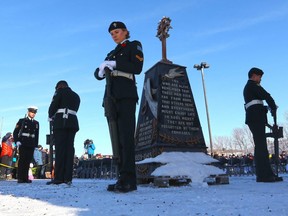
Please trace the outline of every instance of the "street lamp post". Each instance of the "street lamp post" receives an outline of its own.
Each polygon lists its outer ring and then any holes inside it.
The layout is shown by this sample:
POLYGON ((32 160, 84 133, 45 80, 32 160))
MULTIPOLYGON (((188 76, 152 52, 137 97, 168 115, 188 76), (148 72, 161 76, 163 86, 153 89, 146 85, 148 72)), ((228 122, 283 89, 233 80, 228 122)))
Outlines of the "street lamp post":
POLYGON ((201 64, 200 65, 196 64, 195 63, 194 68, 196 68, 196 69, 201 71, 202 80, 203 88, 205 103, 207 119, 208 127, 209 137, 211 153, 211 157, 213 154, 213 148, 211 132, 210 121, 208 107, 207 99, 206 95, 206 91, 204 77, 204 67, 205 69, 209 68, 209 65, 205 62, 201 62, 201 64))

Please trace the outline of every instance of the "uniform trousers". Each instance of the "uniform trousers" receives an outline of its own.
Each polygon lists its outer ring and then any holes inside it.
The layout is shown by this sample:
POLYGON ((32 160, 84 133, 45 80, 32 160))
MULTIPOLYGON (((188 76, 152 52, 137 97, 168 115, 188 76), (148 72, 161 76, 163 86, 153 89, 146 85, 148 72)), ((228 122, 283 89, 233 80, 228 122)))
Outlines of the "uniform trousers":
POLYGON ((31 163, 33 159, 34 149, 35 149, 34 147, 30 147, 22 145, 20 145, 19 148, 19 155, 18 166, 18 170, 17 179, 20 180, 27 181, 28 179, 28 174, 30 166, 30 162, 31 163))
POLYGON ((76 130, 74 129, 69 128, 67 129, 54 129, 55 147, 55 170, 54 174, 55 176, 54 180, 63 182, 67 182, 72 181, 73 171, 74 154, 75 154, 74 144, 74 140, 76 132, 76 130))
POLYGON ((119 179, 125 183, 129 184, 136 185, 136 177, 135 154, 135 146, 134 141, 135 125, 136 119, 135 121, 136 102, 138 102, 134 99, 121 99, 116 102, 117 116, 117 123, 119 147, 120 158, 120 162, 118 162, 119 179))
POLYGON ((255 158, 256 176, 259 178, 267 178, 273 176, 274 176, 269 160, 269 155, 267 147, 266 137, 265 130, 265 124, 263 123, 250 123, 248 125, 253 135, 253 138, 255 146, 255 150, 254 155, 255 155, 254 160, 255 158))

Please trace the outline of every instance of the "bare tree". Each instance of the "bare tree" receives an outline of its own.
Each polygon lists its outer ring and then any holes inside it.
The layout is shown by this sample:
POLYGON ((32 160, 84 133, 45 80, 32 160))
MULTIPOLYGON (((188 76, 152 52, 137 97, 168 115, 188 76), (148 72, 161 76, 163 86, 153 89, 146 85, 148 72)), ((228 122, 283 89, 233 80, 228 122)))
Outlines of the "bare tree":
POLYGON ((254 146, 253 138, 252 134, 247 126, 246 125, 242 127, 244 128, 237 128, 233 130, 232 137, 234 144, 234 148, 245 154, 247 154, 253 152, 254 146))
MULTIPOLYGON (((220 153, 232 154, 241 152, 246 154, 255 152, 254 151, 254 149, 255 145, 253 140, 253 136, 248 126, 244 124, 243 128, 235 128, 232 133, 232 137, 224 136, 220 136, 214 137, 213 145, 215 149, 215 152, 220 153)), ((279 139, 279 152, 288 151, 288 111, 285 115, 285 121, 286 121, 283 125, 283 135, 284 137, 279 139)), ((270 153, 274 153, 274 145, 273 138, 267 138, 267 143, 268 149, 270 153)))
POLYGON ((288 112, 285 113, 285 118, 286 122, 283 125, 283 138, 279 139, 279 152, 281 153, 282 151, 286 151, 288 148, 288 112))
POLYGON ((248 126, 246 125, 244 126, 243 127, 243 131, 245 135, 244 135, 246 138, 246 143, 247 141, 246 145, 247 143, 247 148, 253 149, 255 146, 252 133, 251 132, 248 126))
POLYGON ((247 151, 246 138, 244 132, 245 131, 241 128, 235 128, 233 131, 232 136, 234 147, 235 149, 239 149, 241 152, 245 152, 247 155, 247 151))
POLYGON ((218 136, 214 138, 214 140, 215 152, 222 153, 233 153, 234 151, 233 146, 233 142, 231 138, 232 137, 222 136, 218 136))

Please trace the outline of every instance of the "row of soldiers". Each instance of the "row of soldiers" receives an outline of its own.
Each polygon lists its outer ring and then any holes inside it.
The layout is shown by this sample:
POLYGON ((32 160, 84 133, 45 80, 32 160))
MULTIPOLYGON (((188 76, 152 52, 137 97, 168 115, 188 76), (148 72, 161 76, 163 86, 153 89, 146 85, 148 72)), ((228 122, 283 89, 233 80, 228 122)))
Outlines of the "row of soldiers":
MULTIPOLYGON (((55 150, 54 178, 46 184, 60 184, 62 183, 71 184, 72 180, 74 156, 75 152, 74 147, 74 140, 76 133, 79 129, 77 114, 80 104, 80 97, 70 88, 65 80, 61 80, 56 85, 54 95, 48 111, 49 121, 50 121, 54 140, 55 150)), ((30 163, 33 161, 34 151, 39 145, 39 130, 40 126, 38 121, 35 118, 38 108, 35 106, 28 106, 27 113, 24 118, 19 119, 13 132, 9 135, 8 140, 15 143, 19 156, 18 160, 17 179, 17 183, 33 183, 29 176, 30 163)))

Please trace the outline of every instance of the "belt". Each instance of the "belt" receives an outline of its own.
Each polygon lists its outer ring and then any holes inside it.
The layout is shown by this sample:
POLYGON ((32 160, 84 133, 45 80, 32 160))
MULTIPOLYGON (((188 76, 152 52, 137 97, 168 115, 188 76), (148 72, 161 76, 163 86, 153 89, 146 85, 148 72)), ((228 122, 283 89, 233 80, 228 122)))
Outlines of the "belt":
POLYGON ((114 70, 111 72, 111 76, 116 76, 114 77, 119 76, 124 77, 129 79, 134 80, 133 75, 134 74, 123 72, 118 70, 114 70))
POLYGON ((263 101, 261 100, 253 100, 245 104, 245 108, 248 109, 250 106, 258 104, 263 105, 263 101))
POLYGON ((68 118, 68 116, 69 114, 73 115, 77 115, 77 112, 73 110, 71 110, 67 108, 60 108, 62 109, 58 109, 56 113, 63 113, 63 118, 69 119, 68 118))
POLYGON ((35 134, 26 133, 22 133, 21 136, 29 137, 34 138, 35 136, 35 134))

